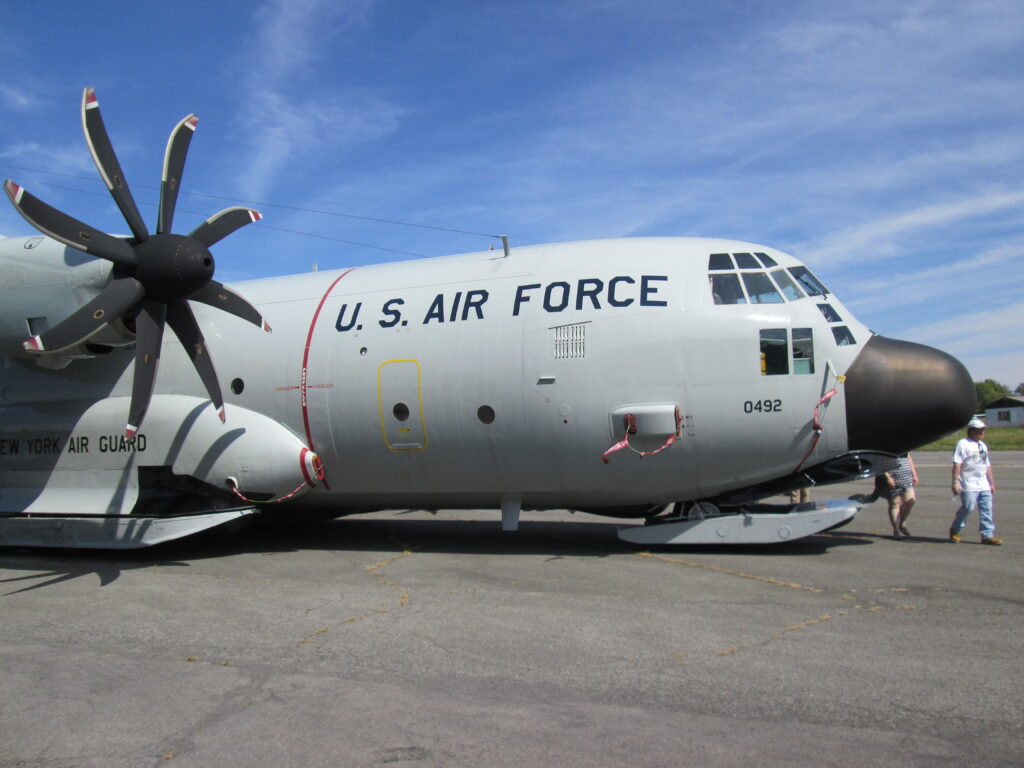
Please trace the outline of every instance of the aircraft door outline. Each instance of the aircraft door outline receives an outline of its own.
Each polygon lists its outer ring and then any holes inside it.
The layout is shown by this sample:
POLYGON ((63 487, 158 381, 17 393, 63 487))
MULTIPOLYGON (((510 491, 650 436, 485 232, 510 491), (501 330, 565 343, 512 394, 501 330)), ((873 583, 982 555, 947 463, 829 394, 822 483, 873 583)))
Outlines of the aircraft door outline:
POLYGON ((420 362, 414 359, 384 361, 378 368, 378 406, 382 437, 388 450, 401 453, 426 451, 427 446, 427 434, 424 421, 422 395, 422 374, 420 362))

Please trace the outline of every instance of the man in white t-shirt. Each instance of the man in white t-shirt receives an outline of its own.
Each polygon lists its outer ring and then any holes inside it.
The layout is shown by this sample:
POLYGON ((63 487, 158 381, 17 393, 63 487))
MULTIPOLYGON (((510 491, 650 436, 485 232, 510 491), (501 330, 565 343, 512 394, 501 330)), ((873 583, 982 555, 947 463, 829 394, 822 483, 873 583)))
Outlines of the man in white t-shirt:
POLYGON ((961 497, 961 505, 956 514, 949 533, 950 540, 955 543, 960 542, 960 533, 971 510, 977 505, 979 512, 979 527, 982 544, 998 546, 1004 542, 994 536, 993 505, 993 494, 995 486, 987 445, 982 440, 986 426, 980 419, 974 418, 967 424, 967 437, 958 441, 953 454, 952 491, 961 497))

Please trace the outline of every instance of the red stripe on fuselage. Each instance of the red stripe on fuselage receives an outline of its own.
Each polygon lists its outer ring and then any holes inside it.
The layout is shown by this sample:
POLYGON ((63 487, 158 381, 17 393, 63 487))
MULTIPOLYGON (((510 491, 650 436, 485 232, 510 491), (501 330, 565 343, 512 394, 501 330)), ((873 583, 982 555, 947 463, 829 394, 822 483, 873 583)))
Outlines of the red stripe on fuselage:
MULTIPOLYGON (((307 335, 300 374, 300 400, 304 427, 309 449, 317 453, 312 437, 308 410, 307 387, 307 374, 312 338, 322 307, 339 281, 357 268, 350 268, 334 280, 322 297, 312 318, 307 335)), ((326 466, 324 466, 324 473, 323 484, 326 489, 330 491, 330 486, 326 478, 326 466)))

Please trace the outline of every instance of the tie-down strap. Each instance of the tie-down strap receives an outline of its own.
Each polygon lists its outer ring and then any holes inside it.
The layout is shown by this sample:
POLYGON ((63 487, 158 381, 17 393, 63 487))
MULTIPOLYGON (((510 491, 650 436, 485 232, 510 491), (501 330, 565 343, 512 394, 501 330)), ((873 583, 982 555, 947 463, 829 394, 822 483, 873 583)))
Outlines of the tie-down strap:
POLYGON ((837 390, 834 386, 824 394, 814 407, 812 419, 812 428, 814 436, 810 446, 798 465, 794 470, 793 474, 798 473, 806 461, 814 451, 819 441, 823 431, 823 426, 821 422, 820 410, 823 405, 827 404, 829 400, 837 394, 837 390))
POLYGON ((602 454, 602 462, 609 464, 609 455, 625 448, 629 449, 640 456, 640 458, 657 454, 665 450, 675 442, 680 437, 682 420, 679 407, 677 405, 674 410, 675 430, 668 437, 661 447, 652 451, 642 451, 635 448, 630 444, 630 435, 636 435, 638 431, 636 415, 632 413, 626 413, 623 418, 625 432, 623 438, 612 446, 602 454))

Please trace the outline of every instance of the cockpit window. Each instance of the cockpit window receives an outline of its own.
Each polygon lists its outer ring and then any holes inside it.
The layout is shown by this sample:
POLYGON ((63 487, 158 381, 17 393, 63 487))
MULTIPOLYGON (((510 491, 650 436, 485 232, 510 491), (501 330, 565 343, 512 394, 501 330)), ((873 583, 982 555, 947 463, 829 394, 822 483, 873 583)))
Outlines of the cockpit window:
POLYGON ((790 273, 793 277, 804 289, 809 295, 819 295, 823 296, 829 294, 827 289, 805 266, 797 266, 789 269, 790 273))
POLYGON ((822 314, 829 323, 838 322, 842 321, 841 316, 831 305, 824 303, 817 305, 822 314))
POLYGON ((833 326, 832 331, 837 345, 840 346, 855 345, 856 343, 854 336, 846 326, 833 326))
POLYGON ((761 266, 751 253, 734 253, 733 255, 739 268, 742 269, 761 269, 761 266))
POLYGON ((792 337, 793 370, 795 374, 814 374, 813 330, 810 328, 792 328, 792 337))
POLYGON ((803 298, 804 294, 800 289, 790 278, 787 272, 781 268, 770 273, 782 292, 788 300, 793 301, 803 298))
POLYGON ((744 304, 781 303, 801 300, 805 295, 827 297, 828 289, 804 266, 782 268, 774 258, 763 252, 738 252, 734 253, 710 253, 708 262, 709 282, 714 304, 744 304))
POLYGON ((760 329, 760 363, 762 375, 777 375, 788 374, 787 329, 760 329))
POLYGON ((750 298, 751 303, 783 303, 782 297, 775 288, 774 285, 764 272, 759 272, 755 273, 742 273, 743 280, 750 298))
POLYGON ((762 375, 784 375, 789 373, 792 358, 792 374, 813 374, 815 370, 813 332, 813 328, 794 328, 790 331, 784 328, 764 329, 759 330, 760 342, 760 371, 762 375), (791 346, 789 346, 790 334, 791 333, 791 346))
POLYGON ((744 294, 737 275, 733 273, 725 273, 721 274, 710 274, 710 281, 714 304, 746 304, 746 298, 744 294))
POLYGON ((710 254, 709 261, 709 270, 713 271, 724 270, 732 270, 734 267, 730 255, 727 253, 716 253, 710 254))

